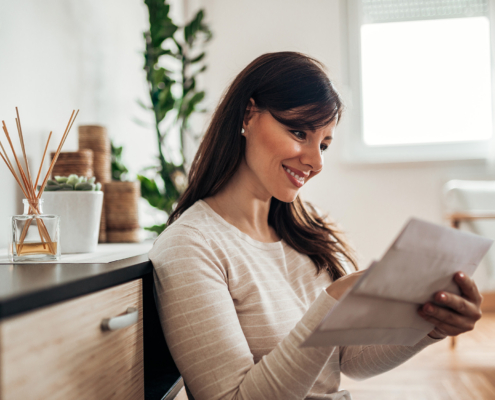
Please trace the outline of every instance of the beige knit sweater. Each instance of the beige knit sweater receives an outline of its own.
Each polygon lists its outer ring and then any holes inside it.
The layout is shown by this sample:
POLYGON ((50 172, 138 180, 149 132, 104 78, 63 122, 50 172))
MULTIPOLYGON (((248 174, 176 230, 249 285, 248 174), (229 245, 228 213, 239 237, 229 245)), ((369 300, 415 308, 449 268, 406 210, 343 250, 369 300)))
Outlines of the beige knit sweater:
POLYGON ((167 343, 175 362, 195 400, 209 400, 224 399, 253 400, 352 399, 346 390, 339 388, 341 372, 353 378, 361 379, 384 372, 402 363, 435 340, 427 336, 414 347, 396 346, 355 346, 304 348, 298 347, 337 301, 328 295, 324 289, 332 283, 327 273, 316 276, 316 269, 309 257, 299 253, 284 242, 264 243, 255 240, 228 223, 211 209, 206 202, 199 200, 157 238, 149 255, 154 267, 156 291, 160 317, 167 343))

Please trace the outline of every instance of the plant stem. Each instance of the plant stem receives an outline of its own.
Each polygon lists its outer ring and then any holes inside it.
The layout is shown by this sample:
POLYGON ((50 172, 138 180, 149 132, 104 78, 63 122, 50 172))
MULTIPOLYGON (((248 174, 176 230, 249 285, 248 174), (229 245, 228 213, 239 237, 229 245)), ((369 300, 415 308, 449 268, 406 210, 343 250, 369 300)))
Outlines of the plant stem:
POLYGON ((146 43, 146 51, 147 55, 146 59, 147 67, 147 79, 150 84, 149 93, 150 91, 150 98, 152 102, 155 119, 155 127, 157 136, 159 155, 159 159, 161 167, 160 175, 165 183, 166 171, 166 161, 163 152, 162 146, 162 142, 163 138, 160 132, 159 125, 159 104, 157 100, 154 95, 157 90, 152 74, 154 67, 154 61, 151 57, 153 50, 151 43, 146 43))
MULTIPOLYGON (((187 43, 185 43, 183 47, 183 51, 184 53, 181 60, 182 85, 183 93, 186 83, 186 62, 187 58, 185 53, 186 51, 187 43)), ((183 153, 185 137, 184 139, 185 133, 185 117, 183 116, 178 116, 181 117, 180 128, 180 145, 181 153, 182 151, 183 153)), ((184 154, 182 154, 183 159, 185 162, 184 154)), ((184 101, 184 92, 182 96, 182 97, 184 101)), ((183 109, 183 102, 182 104, 182 108, 181 112, 183 109)))

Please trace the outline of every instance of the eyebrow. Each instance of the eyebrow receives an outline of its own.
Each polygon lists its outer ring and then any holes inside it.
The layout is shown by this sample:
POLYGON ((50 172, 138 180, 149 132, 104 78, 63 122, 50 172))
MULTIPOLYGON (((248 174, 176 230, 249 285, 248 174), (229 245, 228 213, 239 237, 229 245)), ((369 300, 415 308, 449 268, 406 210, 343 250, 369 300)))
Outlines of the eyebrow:
MULTIPOLYGON (((333 140, 333 136, 327 136, 322 139, 324 140, 333 140)), ((313 131, 309 131, 313 134, 316 132, 313 131)))
MULTIPOLYGON (((324 140, 333 140, 333 136, 327 136, 322 139, 324 140)), ((309 132, 314 135, 315 133, 315 131, 313 130, 304 130, 306 129, 302 130, 305 131, 309 132)))
MULTIPOLYGON (((307 132, 309 132, 314 135, 315 134, 315 130, 308 129, 302 128, 304 129, 298 129, 296 130, 307 132)), ((322 140, 333 140, 333 136, 327 136, 322 140)), ((287 124, 286 126, 288 126, 287 124)))

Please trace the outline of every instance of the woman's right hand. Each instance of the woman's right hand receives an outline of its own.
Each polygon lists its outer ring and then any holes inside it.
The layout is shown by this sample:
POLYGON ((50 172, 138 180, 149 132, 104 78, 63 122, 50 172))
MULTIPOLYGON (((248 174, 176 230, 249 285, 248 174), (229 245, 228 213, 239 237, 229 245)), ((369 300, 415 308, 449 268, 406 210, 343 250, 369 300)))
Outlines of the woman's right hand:
POLYGON ((361 270, 356 272, 346 275, 340 278, 334 282, 326 288, 327 293, 336 300, 340 300, 340 299, 348 289, 352 287, 365 271, 366 270, 361 270))

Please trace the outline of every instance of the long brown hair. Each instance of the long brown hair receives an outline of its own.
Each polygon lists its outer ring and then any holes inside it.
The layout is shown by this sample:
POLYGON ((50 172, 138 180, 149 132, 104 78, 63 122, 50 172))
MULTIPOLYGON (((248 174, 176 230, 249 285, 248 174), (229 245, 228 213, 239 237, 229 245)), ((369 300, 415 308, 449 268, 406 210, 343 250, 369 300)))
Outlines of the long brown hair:
MULTIPOLYGON (((270 112, 278 121, 295 129, 308 129, 313 130, 327 125, 341 116, 343 108, 341 99, 319 62, 305 55, 294 52, 276 52, 262 55, 249 64, 233 81, 217 108, 192 163, 188 178, 189 184, 168 220, 168 226, 175 221, 198 200, 214 195, 221 190, 235 174, 245 154, 245 137, 240 133, 247 106, 252 97, 258 110, 270 112)), ((333 280, 346 274, 343 264, 346 258, 357 269, 356 263, 353 253, 344 236, 327 217, 319 214, 311 204, 303 202, 298 195, 292 203, 286 203, 272 197, 268 218, 268 222, 280 237, 297 251, 310 257, 316 266, 317 274, 326 269, 333 280)))

